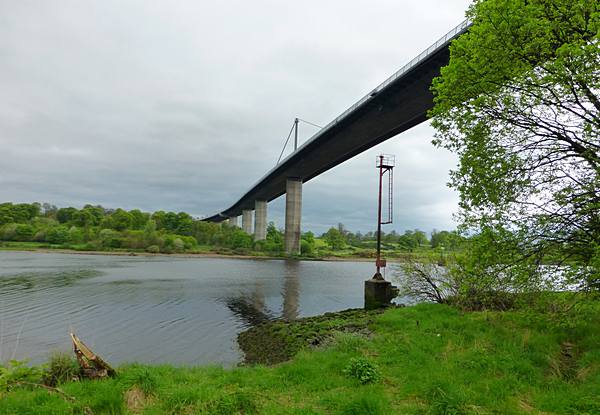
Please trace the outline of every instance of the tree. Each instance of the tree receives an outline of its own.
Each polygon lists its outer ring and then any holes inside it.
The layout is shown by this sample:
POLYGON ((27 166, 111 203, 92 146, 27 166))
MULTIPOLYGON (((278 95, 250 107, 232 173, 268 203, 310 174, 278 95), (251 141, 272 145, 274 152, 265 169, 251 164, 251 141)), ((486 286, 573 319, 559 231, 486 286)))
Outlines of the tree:
POLYGON ((442 247, 446 249, 456 249, 464 239, 455 231, 441 231, 433 230, 431 237, 431 247, 434 248, 442 247))
POLYGON ((478 269, 495 269, 495 276, 508 273, 530 281, 542 276, 542 263, 571 264, 570 281, 579 283, 582 289, 599 286, 600 222, 600 9, 597 0, 476 0, 467 13, 473 23, 468 32, 452 43, 450 63, 434 82, 435 106, 431 113, 436 131, 435 144, 459 154, 459 166, 451 175, 451 186, 459 191, 461 230, 485 234, 479 243, 486 243, 489 254, 478 260, 478 269))
POLYGON ((72 221, 74 225, 81 227, 93 226, 99 223, 93 213, 88 209, 83 209, 76 212, 72 214, 72 221))
POLYGON ((132 223, 132 217, 130 213, 124 210, 119 208, 114 211, 110 216, 110 220, 111 228, 120 231, 130 228, 132 223))
POLYGON ((139 230, 144 229, 145 226, 148 221, 149 217, 149 214, 141 212, 140 210, 136 209, 129 211, 132 221, 131 225, 132 229, 139 230))
POLYGON ((344 236, 341 231, 337 228, 332 227, 321 237, 324 239, 331 249, 336 250, 343 249, 345 245, 345 241, 344 236))
POLYGON ((74 215, 77 211, 77 209, 73 207, 69 207, 65 208, 60 208, 56 213, 56 219, 62 224, 71 221, 74 215))

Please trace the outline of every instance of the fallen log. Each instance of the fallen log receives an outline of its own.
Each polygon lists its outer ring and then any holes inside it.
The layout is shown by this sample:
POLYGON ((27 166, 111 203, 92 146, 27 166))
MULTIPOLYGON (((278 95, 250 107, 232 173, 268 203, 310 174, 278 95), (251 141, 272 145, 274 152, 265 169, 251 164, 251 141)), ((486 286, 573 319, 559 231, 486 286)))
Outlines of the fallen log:
POLYGON ((81 369, 82 376, 85 378, 94 379, 109 377, 114 377, 117 373, 110 365, 97 355, 91 351, 91 349, 82 342, 74 333, 70 333, 73 344, 73 348, 79 365, 81 369))

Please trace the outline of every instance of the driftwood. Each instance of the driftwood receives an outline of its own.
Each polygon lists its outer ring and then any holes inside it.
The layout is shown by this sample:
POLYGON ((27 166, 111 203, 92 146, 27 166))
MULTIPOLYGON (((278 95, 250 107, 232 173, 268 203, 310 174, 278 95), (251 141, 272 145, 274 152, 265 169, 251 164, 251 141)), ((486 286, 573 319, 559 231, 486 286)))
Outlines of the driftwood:
POLYGON ((82 376, 86 378, 95 379, 99 378, 112 377, 116 375, 116 371, 107 363, 101 358, 92 352, 74 333, 69 333, 72 339, 74 352, 76 354, 77 360, 81 369, 82 376))

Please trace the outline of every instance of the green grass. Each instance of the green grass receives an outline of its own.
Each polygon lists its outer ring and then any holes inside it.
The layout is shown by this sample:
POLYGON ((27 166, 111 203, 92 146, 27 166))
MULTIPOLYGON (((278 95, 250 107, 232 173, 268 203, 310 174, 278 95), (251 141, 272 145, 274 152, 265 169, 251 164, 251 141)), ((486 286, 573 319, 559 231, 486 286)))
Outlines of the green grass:
POLYGON ((424 304, 412 307, 391 309, 383 313, 342 318, 338 315, 296 323, 287 328, 278 328, 286 335, 308 340, 310 333, 324 334, 323 327, 330 327, 329 340, 316 347, 302 347, 292 360, 270 367, 258 365, 240 367, 228 370, 216 367, 187 367, 128 365, 120 368, 118 378, 102 381, 68 382, 60 385, 61 390, 76 399, 72 402, 59 394, 40 389, 17 388, 7 393, 0 392, 0 414, 79 414, 88 408, 95 414, 145 413, 150 414, 522 414, 600 414, 600 302, 590 302, 564 323, 555 323, 549 314, 527 311, 463 313, 449 306, 424 304), (377 372, 373 382, 364 383, 347 371, 350 364, 358 360, 374 367, 377 372), (352 319, 356 326, 369 326, 368 330, 344 331, 352 319), (137 391, 141 403, 136 408, 131 402, 132 391, 137 391))
MULTIPOLYGON (((52 244, 44 242, 28 242, 0 241, 0 251, 18 251, 55 250, 67 250, 83 252, 100 252, 121 254, 131 253, 148 254, 145 249, 94 247, 87 243, 75 244, 71 243, 59 244, 52 244)), ((291 258, 307 260, 316 260, 327 258, 370 260, 374 261, 376 253, 375 248, 360 248, 352 246, 347 246, 343 249, 334 250, 330 249, 325 241, 319 238, 315 238, 315 251, 310 255, 295 255, 291 258)), ((219 247, 208 245, 200 245, 194 248, 178 253, 183 254, 213 254, 229 256, 244 256, 262 258, 290 258, 283 252, 271 252, 257 251, 253 249, 235 249, 219 247)), ((439 252, 427 246, 410 251, 403 250, 393 244, 387 244, 382 249, 382 256, 393 261, 403 262, 408 260, 419 261, 438 261, 441 257, 439 252)), ((168 255, 164 251, 161 255, 168 255)))

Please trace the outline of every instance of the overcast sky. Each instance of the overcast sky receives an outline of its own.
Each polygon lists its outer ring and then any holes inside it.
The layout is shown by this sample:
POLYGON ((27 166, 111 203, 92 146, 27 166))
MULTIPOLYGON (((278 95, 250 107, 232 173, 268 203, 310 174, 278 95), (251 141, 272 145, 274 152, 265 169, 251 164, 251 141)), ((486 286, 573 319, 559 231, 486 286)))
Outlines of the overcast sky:
MULTIPOLYGON (((469 0, 262 1, 40 0, 0 0, 0 201, 41 202, 80 207, 87 203, 130 209, 186 211, 196 216, 211 215, 228 207, 274 165, 295 116, 325 125, 462 20, 469 0)), ((341 221, 351 230, 369 231, 375 226, 377 172, 373 164, 377 153, 396 154, 394 224, 385 226, 384 231, 419 228, 426 231, 455 228, 452 215, 457 209, 457 195, 446 187, 448 172, 456 163, 456 157, 431 145, 434 130, 426 123, 407 131, 313 179, 303 186, 303 230, 322 232, 341 221)), ((268 215, 279 227, 283 226, 284 197, 269 204, 268 215)), ((306 141, 317 130, 301 123, 299 140, 306 141)))

